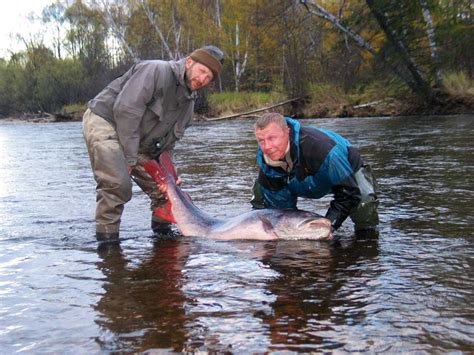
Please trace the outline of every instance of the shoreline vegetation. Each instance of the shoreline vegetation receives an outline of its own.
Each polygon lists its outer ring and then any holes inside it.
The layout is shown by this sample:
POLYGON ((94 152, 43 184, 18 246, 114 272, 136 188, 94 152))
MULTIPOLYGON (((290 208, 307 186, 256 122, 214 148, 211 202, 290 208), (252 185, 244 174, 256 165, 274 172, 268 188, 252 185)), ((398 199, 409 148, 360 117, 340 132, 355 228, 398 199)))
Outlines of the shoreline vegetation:
MULTIPOLYGON (((427 104, 418 97, 409 92, 399 92, 394 95, 388 95, 387 90, 380 85, 376 85, 349 93, 344 93, 337 87, 325 84, 312 86, 309 94, 288 98, 285 94, 277 92, 231 92, 215 93, 200 97, 194 116, 194 121, 215 121, 253 118, 270 111, 278 112, 284 115, 300 119, 309 118, 366 117, 444 115, 469 114, 474 113, 474 86, 472 82, 446 80, 446 87, 439 91, 438 105, 427 104)), ((23 122, 44 123, 81 121, 86 105, 82 104, 67 105, 59 112, 27 112, 0 118, 0 122, 23 122)))
MULTIPOLYGON (((464 99, 451 99, 449 103, 444 107, 428 107, 417 102, 408 102, 404 100, 391 98, 369 102, 363 104, 353 105, 345 103, 318 103, 315 111, 311 114, 302 114, 300 109, 294 107, 303 105, 304 112, 309 112, 304 107, 304 99, 299 98, 292 100, 285 100, 285 104, 272 103, 268 103, 269 106, 278 106, 273 109, 264 109, 268 106, 249 109, 246 111, 235 111, 227 109, 219 116, 212 116, 194 113, 193 121, 224 121, 256 118, 266 112, 278 112, 284 115, 298 119, 325 118, 365 117, 424 116, 474 114, 474 102, 469 103, 464 99)), ((40 111, 35 113, 23 113, 2 118, 0 118, 0 123, 12 122, 41 123, 80 122, 84 113, 84 109, 67 112, 49 113, 40 111)))
POLYGON ((44 8, 40 17, 30 21, 40 21, 45 29, 36 37, 18 37, 18 41, 24 45, 22 50, 10 52, 8 56, 0 59, 0 120, 51 122, 80 121, 88 101, 113 80, 141 61, 158 59, 166 61, 182 60, 194 50, 206 44, 217 45, 225 54, 225 60, 218 80, 201 92, 196 100, 194 120, 211 121, 258 116, 268 109, 296 118, 440 115, 474 112, 473 10, 471 1, 412 0, 282 1, 206 1, 202 2, 156 1, 87 2, 75 0, 69 2, 57 1, 44 8), (54 39, 47 41, 41 36, 47 29, 55 33, 54 39))

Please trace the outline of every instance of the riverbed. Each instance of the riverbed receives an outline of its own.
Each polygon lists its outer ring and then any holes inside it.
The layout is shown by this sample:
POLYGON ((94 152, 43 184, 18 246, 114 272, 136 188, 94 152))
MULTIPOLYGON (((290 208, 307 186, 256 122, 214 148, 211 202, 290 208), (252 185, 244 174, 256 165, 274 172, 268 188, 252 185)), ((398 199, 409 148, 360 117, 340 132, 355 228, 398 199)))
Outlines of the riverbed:
MULTIPOLYGON (((0 123, 0 352, 5 353, 59 353, 216 352, 257 353, 277 351, 312 352, 413 352, 424 353, 471 352, 474 347, 474 274, 473 270, 474 202, 474 115, 460 116, 306 119, 301 122, 333 130, 343 135, 359 148, 366 162, 371 164, 379 182, 381 223, 378 237, 355 238, 350 220, 336 233, 340 242, 296 241, 215 241, 200 237, 153 238, 150 228, 150 211, 147 197, 134 185, 134 198, 127 204, 123 215, 120 247, 97 248, 94 234, 95 187, 79 123, 0 123)), ((175 158, 185 189, 201 209, 222 218, 248 211, 252 184, 256 174, 255 156, 256 148, 251 119, 219 122, 196 122, 176 148, 175 158)), ((330 201, 329 196, 321 200, 302 200, 298 206, 324 214, 330 201)))

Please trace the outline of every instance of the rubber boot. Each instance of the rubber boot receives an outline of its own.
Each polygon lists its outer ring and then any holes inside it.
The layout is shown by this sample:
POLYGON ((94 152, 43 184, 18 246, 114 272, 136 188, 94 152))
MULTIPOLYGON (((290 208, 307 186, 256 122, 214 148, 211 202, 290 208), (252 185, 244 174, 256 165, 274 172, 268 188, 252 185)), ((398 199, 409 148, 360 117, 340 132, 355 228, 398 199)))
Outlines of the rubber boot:
POLYGON ((96 232, 96 238, 98 242, 102 244, 107 243, 119 243, 119 233, 117 232, 109 232, 111 233, 105 232, 96 232))
POLYGON ((151 228, 155 236, 169 235, 173 234, 173 231, 171 227, 171 224, 167 222, 162 222, 152 219, 151 222, 151 228))
POLYGON ((354 227, 355 235, 357 239, 367 239, 378 238, 379 234, 379 231, 377 226, 370 226, 362 227, 355 225, 354 227))

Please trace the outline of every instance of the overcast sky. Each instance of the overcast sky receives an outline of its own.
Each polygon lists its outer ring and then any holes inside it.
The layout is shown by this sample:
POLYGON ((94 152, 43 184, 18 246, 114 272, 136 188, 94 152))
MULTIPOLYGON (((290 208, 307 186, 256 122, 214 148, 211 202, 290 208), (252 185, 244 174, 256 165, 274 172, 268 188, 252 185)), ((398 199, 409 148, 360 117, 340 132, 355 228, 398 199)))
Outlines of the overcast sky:
POLYGON ((0 13, 0 57, 8 56, 10 48, 14 51, 25 49, 23 44, 17 45, 15 38, 11 39, 10 36, 18 33, 27 38, 28 38, 35 33, 42 32, 42 27, 39 23, 34 25, 27 19, 28 15, 33 14, 39 17, 44 7, 55 2, 55 0, 12 0, 14 1, 9 1, 7 6, 6 1, 2 1, 2 7, 0 13))

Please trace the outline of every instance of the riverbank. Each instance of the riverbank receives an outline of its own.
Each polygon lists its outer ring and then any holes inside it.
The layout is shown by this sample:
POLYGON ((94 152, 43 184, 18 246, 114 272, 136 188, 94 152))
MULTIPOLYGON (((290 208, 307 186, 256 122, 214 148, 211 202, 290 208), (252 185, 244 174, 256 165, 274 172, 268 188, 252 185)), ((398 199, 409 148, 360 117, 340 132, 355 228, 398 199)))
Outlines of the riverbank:
POLYGON ((209 106, 207 110, 197 114, 198 119, 209 120, 232 119, 242 117, 251 117, 262 114, 266 109, 296 118, 365 117, 403 116, 424 115, 444 115, 474 113, 474 92, 465 90, 461 92, 436 91, 436 96, 431 102, 425 101, 409 92, 395 92, 391 89, 376 86, 349 93, 343 92, 335 86, 325 85, 313 85, 309 94, 302 97, 289 98, 275 93, 264 94, 260 93, 218 93, 209 96, 209 106))
POLYGON ((75 122, 82 121, 82 116, 85 111, 80 111, 69 114, 59 113, 51 113, 43 112, 39 111, 34 113, 23 113, 3 118, 0 118, 0 123, 17 123, 21 122, 30 123, 46 123, 69 122, 75 122))
POLYGON ((373 117, 396 116, 416 116, 439 115, 450 115, 474 113, 474 97, 470 98, 462 97, 452 97, 444 96, 436 103, 430 103, 423 101, 416 97, 390 98, 382 99, 358 104, 342 103, 329 105, 319 104, 313 106, 311 111, 306 111, 303 117, 313 117, 317 118, 326 117, 373 117))
MULTIPOLYGON (((216 101, 212 102, 212 95, 208 106, 197 111, 194 116, 195 121, 214 121, 232 119, 253 118, 270 111, 278 112, 286 116, 297 118, 319 118, 407 116, 447 115, 470 114, 474 113, 474 96, 440 95, 436 104, 425 102, 414 96, 378 98, 364 101, 360 100, 350 100, 348 96, 329 94, 322 95, 314 93, 306 97, 290 99, 268 95, 266 101, 259 96, 258 100, 246 99, 242 100, 242 93, 237 93, 238 101, 234 100, 231 104, 216 101)), ((40 123, 71 122, 81 121, 85 106, 79 105, 74 105, 74 110, 67 110, 57 113, 36 112, 32 113, 24 113, 4 118, 0 118, 0 122, 17 122, 40 123)))

